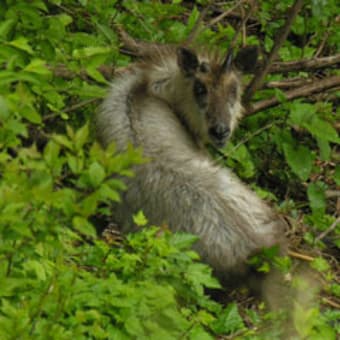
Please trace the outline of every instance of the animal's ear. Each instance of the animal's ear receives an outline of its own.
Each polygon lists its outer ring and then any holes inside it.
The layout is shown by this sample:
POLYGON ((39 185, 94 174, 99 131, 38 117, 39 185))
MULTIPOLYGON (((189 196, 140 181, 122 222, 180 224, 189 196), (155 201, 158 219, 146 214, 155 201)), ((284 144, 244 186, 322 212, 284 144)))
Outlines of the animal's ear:
POLYGON ((191 50, 187 48, 183 47, 179 47, 177 50, 177 62, 179 66, 183 73, 187 76, 193 76, 195 73, 199 65, 199 62, 197 57, 195 53, 191 50))
POLYGON ((233 50, 231 47, 228 52, 222 64, 221 69, 222 67, 222 72, 227 72, 231 70, 233 59, 233 50))
POLYGON ((237 53, 237 54, 234 60, 234 64, 236 68, 245 73, 250 73, 254 71, 255 70, 258 56, 258 47, 256 46, 248 46, 243 48, 237 53))

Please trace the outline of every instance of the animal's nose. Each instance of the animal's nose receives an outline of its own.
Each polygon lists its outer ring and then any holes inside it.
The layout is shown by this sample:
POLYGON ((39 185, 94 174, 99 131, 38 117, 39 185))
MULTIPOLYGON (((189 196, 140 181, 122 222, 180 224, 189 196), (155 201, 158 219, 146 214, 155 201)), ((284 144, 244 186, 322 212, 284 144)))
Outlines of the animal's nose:
POLYGON ((209 134, 213 137, 218 140, 225 140, 230 134, 230 127, 225 124, 217 124, 209 129, 209 134))

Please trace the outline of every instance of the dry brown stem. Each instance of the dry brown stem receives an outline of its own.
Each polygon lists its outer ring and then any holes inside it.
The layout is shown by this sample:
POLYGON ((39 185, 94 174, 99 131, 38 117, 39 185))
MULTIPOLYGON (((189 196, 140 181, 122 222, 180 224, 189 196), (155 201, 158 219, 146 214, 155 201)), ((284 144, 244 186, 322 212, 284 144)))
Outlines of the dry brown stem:
POLYGON ((246 104, 249 103, 256 90, 260 88, 262 85, 265 77, 269 71, 272 64, 279 50, 286 39, 290 30, 290 28, 296 16, 302 7, 303 3, 303 0, 296 0, 294 4, 288 11, 286 20, 284 25, 278 33, 275 40, 272 50, 271 50, 266 62, 263 66, 257 70, 254 77, 244 93, 244 101, 246 104))
MULTIPOLYGON (((340 85, 340 76, 331 76, 317 81, 299 88, 288 91, 284 93, 287 100, 290 100, 298 98, 307 96, 314 93, 318 93, 336 87, 340 85)), ((250 115, 262 110, 278 105, 280 102, 278 98, 274 97, 273 98, 262 100, 251 105, 248 104, 246 115, 250 115)))
POLYGON ((340 63, 340 53, 335 55, 325 57, 308 59, 304 59, 296 61, 286 62, 277 62, 272 65, 269 70, 270 73, 279 73, 297 71, 305 71, 317 69, 331 66, 335 64, 340 63))
POLYGON ((295 258, 306 261, 310 262, 314 260, 314 258, 308 255, 300 253, 290 250, 288 250, 288 255, 295 258))
POLYGON ((264 87, 265 88, 273 88, 286 89, 300 87, 312 82, 313 81, 312 79, 295 77, 295 78, 286 79, 277 81, 271 81, 265 84, 264 87))

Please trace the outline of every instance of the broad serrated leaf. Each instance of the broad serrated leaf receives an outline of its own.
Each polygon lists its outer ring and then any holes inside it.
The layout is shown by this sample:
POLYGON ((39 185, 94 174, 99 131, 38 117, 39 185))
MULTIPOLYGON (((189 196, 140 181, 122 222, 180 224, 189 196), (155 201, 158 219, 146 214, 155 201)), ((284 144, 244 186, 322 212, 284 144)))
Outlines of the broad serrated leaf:
POLYGON ((170 241, 172 245, 181 250, 187 249, 193 245, 199 238, 198 236, 186 233, 176 232, 171 236, 171 240, 170 241))
POLYGON ((310 149, 304 146, 294 146, 290 144, 284 144, 283 147, 284 153, 288 164, 296 175, 298 175, 301 180, 307 180, 311 172, 313 163, 315 157, 312 153, 310 149))
POLYGON ((221 288, 220 284, 216 278, 212 276, 212 270, 208 265, 200 263, 193 263, 187 268, 186 275, 187 278, 195 288, 196 289, 198 294, 203 294, 203 286, 210 288, 221 288))
POLYGON ((290 123, 303 127, 304 125, 312 120, 316 113, 315 105, 314 105, 306 103, 295 102, 297 101, 290 103, 290 123))
POLYGON ((328 141, 340 144, 340 139, 337 132, 330 123, 321 119, 317 117, 315 117, 309 122, 304 124, 304 125, 309 132, 316 137, 318 137, 328 141))
POLYGON ((242 318, 239 313, 237 305, 235 303, 231 303, 226 307, 220 315, 218 320, 213 324, 213 328, 217 333, 221 333, 226 334, 233 333, 237 331, 242 330, 245 328, 242 318))

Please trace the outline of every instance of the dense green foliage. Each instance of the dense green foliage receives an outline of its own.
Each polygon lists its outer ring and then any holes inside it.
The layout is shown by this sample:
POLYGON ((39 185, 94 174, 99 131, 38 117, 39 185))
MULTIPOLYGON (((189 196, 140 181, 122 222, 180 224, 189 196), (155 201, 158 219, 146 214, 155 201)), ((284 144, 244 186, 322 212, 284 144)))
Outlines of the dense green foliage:
MULTIPOLYGON (((236 302, 224 306, 205 295, 205 288, 218 288, 219 284, 211 275, 211 271, 190 248, 195 238, 189 235, 172 234, 164 228, 148 227, 142 213, 134 218, 140 232, 124 237, 114 235, 108 239, 97 236, 95 220, 109 221, 111 201, 119 201, 119 192, 125 189, 121 177, 132 176, 131 166, 145 161, 140 150, 129 149, 125 154, 117 154, 114 145, 103 151, 90 134, 90 121, 96 107, 105 93, 108 82, 98 68, 103 65, 126 66, 131 60, 119 52, 119 42, 113 24, 120 24, 134 37, 156 42, 181 42, 187 37, 198 19, 200 10, 208 1, 183 2, 177 1, 52 0, 4 0, 0 5, 0 339, 211 339, 218 335, 227 335, 247 339, 274 339, 282 335, 281 314, 266 311, 261 303, 255 308, 238 307, 236 302)), ((339 118, 339 94, 333 93, 287 101, 281 89, 266 88, 256 93, 255 101, 277 96, 281 104, 244 119, 233 140, 222 152, 221 162, 231 167, 264 198, 273 201, 292 222, 292 233, 299 235, 297 242, 314 257, 310 264, 320 279, 323 291, 307 305, 297 300, 292 317, 297 339, 334 339, 340 330, 338 310, 331 308, 340 297, 340 286, 336 279, 337 256, 340 246, 340 231, 336 224, 336 200, 328 195, 340 182, 339 156, 336 152, 340 140, 336 128, 339 118), (332 226, 326 237, 318 237, 332 226)), ((315 56, 321 44, 323 55, 336 54, 340 46, 340 34, 334 13, 340 13, 335 0, 312 0, 306 4, 293 25, 291 33, 278 54, 282 62, 315 56)), ((255 31, 240 37, 238 43, 257 44, 265 54, 272 47, 278 28, 283 24, 286 11, 292 1, 280 2, 262 0, 254 13, 255 31)), ((226 49, 236 30, 224 20, 201 32, 196 40, 200 43, 226 49)), ((267 81, 278 81, 294 77, 306 79, 311 75, 306 70, 267 75, 267 81)), ((269 271, 268 257, 253 260, 261 271, 269 271)), ((231 1, 215 7, 215 16, 237 4, 231 1)), ((290 275, 292 260, 285 258, 276 261, 290 275)), ((340 75, 335 66, 312 76, 340 75)))

